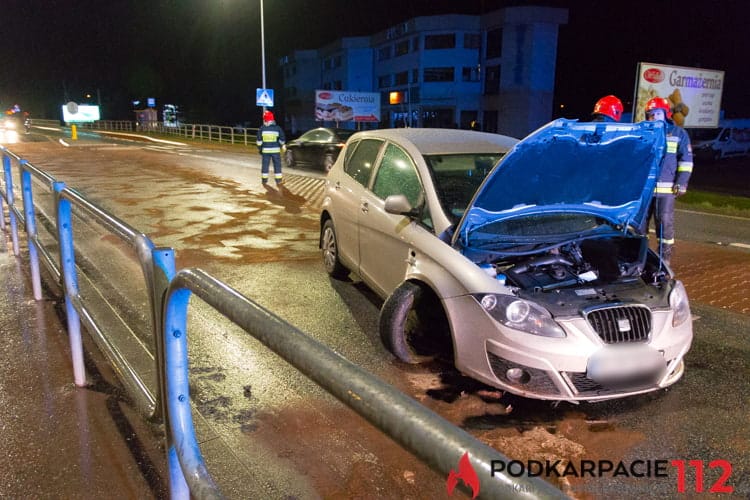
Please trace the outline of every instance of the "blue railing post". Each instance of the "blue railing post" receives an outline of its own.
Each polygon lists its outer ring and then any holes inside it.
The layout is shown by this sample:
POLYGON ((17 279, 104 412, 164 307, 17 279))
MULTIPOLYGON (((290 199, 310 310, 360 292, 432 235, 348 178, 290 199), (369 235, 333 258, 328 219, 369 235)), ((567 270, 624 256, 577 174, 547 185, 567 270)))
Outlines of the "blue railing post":
POLYGON ((167 435, 171 498, 189 498, 191 490, 196 496, 199 491, 202 497, 221 498, 220 491, 209 474, 196 439, 192 416, 189 389, 189 374, 187 340, 187 310, 191 291, 183 287, 174 290, 166 296, 164 326, 165 360, 168 422, 169 431, 167 435), (191 472, 186 478, 183 472, 186 470, 191 472), (181 466, 178 457, 183 460, 181 466))
POLYGON ((28 248, 34 298, 38 301, 42 299, 41 284, 38 250, 36 246, 36 239, 37 233, 32 191, 31 174, 26 170, 27 160, 21 159, 20 164, 23 202, 25 218, 25 228, 27 235, 28 248))
POLYGON ((15 256, 20 256, 16 215, 14 211, 14 200, 13 185, 11 169, 11 158, 7 155, 3 155, 3 164, 6 192, 6 198, 9 208, 9 218, 11 231, 13 250, 15 256))
POLYGON ((73 301, 79 301, 78 284, 74 250, 71 210, 71 203, 62 197, 61 193, 65 188, 65 182, 55 182, 53 186, 56 196, 58 240, 59 240, 60 259, 63 281, 63 286, 65 297, 66 313, 75 384, 80 387, 85 386, 86 381, 81 334, 81 326, 80 317, 73 301))
POLYGON ((166 379, 167 375, 165 367, 164 318, 166 294, 170 283, 176 272, 176 266, 174 256, 174 250, 170 248, 157 248, 151 247, 150 294, 154 328, 153 332, 157 381, 157 406, 154 417, 157 417, 156 412, 160 412, 159 416, 166 429, 166 435, 170 436, 168 410, 165 403, 167 396, 166 379))

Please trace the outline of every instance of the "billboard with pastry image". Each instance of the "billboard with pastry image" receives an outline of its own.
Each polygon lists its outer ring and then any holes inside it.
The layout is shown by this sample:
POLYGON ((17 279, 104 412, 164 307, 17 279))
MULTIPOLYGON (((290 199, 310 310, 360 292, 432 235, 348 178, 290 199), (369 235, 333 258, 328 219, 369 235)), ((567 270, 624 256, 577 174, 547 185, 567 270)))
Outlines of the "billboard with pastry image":
POLYGON ((341 122, 351 121, 360 122, 380 122, 380 93, 324 90, 316 90, 315 107, 315 120, 341 122))
POLYGON ((670 100, 674 123, 685 128, 698 127, 702 128, 718 126, 721 106, 722 91, 724 83, 724 71, 639 62, 633 107, 634 122, 644 121, 644 108, 647 101, 654 97, 662 97, 670 100))

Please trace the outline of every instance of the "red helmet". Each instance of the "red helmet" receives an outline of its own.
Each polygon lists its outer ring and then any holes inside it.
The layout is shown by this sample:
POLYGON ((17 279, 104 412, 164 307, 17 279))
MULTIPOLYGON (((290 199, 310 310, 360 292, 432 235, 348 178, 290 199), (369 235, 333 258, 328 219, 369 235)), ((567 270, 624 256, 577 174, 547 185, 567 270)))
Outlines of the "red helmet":
POLYGON ((593 114, 601 114, 609 117, 615 121, 619 122, 622 116, 623 110, 623 105, 619 98, 613 95, 608 95, 598 100, 595 105, 593 110, 593 114))
POLYGON ((669 102, 666 98, 659 97, 655 97, 647 101, 645 106, 644 113, 648 114, 647 113, 652 110, 656 109, 660 109, 664 110, 667 119, 672 119, 672 111, 669 102))
POLYGON ((265 122, 269 122, 274 121, 274 117, 273 113, 269 111, 265 111, 263 114, 263 121, 265 122))

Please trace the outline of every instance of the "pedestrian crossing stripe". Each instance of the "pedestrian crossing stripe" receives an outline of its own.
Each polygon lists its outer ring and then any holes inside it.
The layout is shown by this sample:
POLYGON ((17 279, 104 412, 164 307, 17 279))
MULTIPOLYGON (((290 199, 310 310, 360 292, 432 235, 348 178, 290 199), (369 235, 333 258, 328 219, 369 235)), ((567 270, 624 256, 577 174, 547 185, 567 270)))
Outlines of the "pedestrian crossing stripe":
POLYGON ((256 89, 256 105, 260 106, 273 107, 273 89, 256 89))

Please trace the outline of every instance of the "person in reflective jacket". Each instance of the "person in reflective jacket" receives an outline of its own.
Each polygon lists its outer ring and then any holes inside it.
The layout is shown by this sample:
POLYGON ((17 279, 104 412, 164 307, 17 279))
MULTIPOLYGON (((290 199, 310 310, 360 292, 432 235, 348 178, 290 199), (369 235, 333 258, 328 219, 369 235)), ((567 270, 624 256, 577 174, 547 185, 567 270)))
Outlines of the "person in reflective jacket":
POLYGON ((604 97, 603 97, 596 102, 592 113, 591 122, 620 122, 624 108, 620 99, 613 95, 609 95, 604 97))
POLYGON ((269 111, 264 111, 263 116, 263 125, 258 129, 256 142, 262 157, 261 179, 263 184, 267 184, 269 176, 269 163, 273 160, 274 170, 274 177, 277 185, 283 184, 282 168, 281 161, 281 149, 285 142, 285 135, 283 129, 276 124, 273 113, 269 111))
POLYGON ((659 97, 654 97, 647 102, 645 108, 645 115, 647 121, 661 120, 666 122, 666 132, 667 150, 665 154, 655 190, 655 195, 650 207, 649 214, 642 228, 643 233, 647 234, 651 217, 654 221, 659 245, 659 252, 663 260, 668 264, 671 260, 674 241, 674 209, 676 197, 680 196, 686 193, 688 182, 693 169, 693 158, 692 149, 689 137, 686 131, 673 123, 670 105, 667 99, 659 97))

